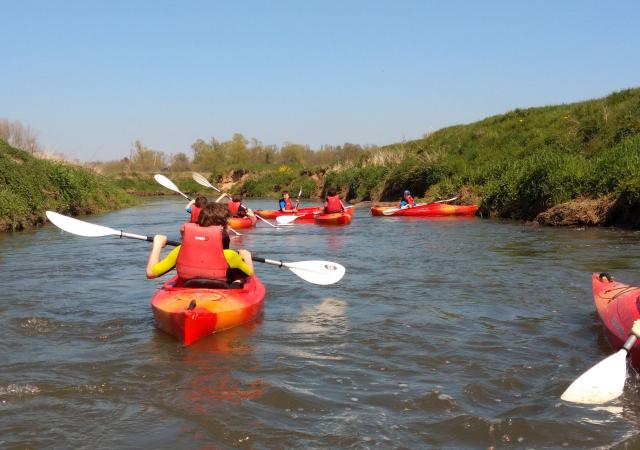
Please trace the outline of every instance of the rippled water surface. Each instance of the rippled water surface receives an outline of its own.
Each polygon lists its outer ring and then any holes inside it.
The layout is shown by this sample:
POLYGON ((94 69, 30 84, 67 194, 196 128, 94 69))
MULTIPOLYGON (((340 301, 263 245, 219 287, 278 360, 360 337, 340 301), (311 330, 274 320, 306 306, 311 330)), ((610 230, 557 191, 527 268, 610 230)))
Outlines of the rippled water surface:
MULTIPOLYGON (((261 224, 232 241, 232 246, 251 249, 256 255, 292 261, 327 258, 347 266, 347 276, 337 285, 322 287, 306 283, 287 270, 257 264, 257 271, 268 289, 264 315, 258 322, 210 337, 186 348, 154 327, 148 300, 163 280, 146 281, 143 270, 150 247, 147 243, 115 238, 84 238, 62 233, 51 225, 32 232, 0 236, 0 299, 0 448, 413 448, 627 448, 638 448, 639 400, 633 382, 622 398, 603 408, 576 407, 558 400, 561 393, 577 375, 610 353, 594 311, 590 288, 590 272, 606 270, 622 281, 640 285, 640 232, 605 229, 553 229, 477 219, 436 220, 369 217, 367 210, 358 209, 350 226, 331 228, 303 225, 276 230, 261 224)), ((131 209, 85 219, 139 234, 165 233, 177 239, 183 201, 162 199, 131 209)), ((271 202, 253 201, 255 207, 271 207, 271 202)))

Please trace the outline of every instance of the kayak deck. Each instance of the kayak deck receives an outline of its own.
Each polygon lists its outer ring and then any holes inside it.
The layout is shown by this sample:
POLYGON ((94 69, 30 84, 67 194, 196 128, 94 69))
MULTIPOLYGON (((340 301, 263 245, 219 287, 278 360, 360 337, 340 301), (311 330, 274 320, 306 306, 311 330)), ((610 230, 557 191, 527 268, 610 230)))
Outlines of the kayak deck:
POLYGON ((396 216, 411 217, 462 216, 471 216, 475 215, 478 209, 478 205, 452 205, 440 203, 432 203, 430 204, 417 206, 412 208, 401 209, 396 207, 372 207, 371 212, 372 216, 388 216, 392 217, 396 216))
POLYGON ((231 228, 236 229, 245 229, 250 228, 256 226, 257 218, 252 216, 248 216, 246 217, 232 217, 228 219, 228 224, 231 228))
POLYGON ((255 276, 249 277, 241 289, 221 289, 184 287, 176 276, 162 285, 153 296, 151 302, 154 317, 158 328, 174 336, 185 345, 189 345, 204 337, 223 330, 235 327, 254 320, 261 314, 266 291, 260 280, 255 276))
POLYGON ((345 211, 345 212, 322 214, 317 214, 315 217, 315 223, 321 225, 347 225, 351 223, 352 219, 352 215, 345 211))
MULTIPOLYGON (((640 287, 630 286, 607 278, 606 274, 593 273, 592 278, 593 295, 596 309, 605 329, 608 341, 615 350, 619 350, 629 336, 634 321, 640 318, 640 287)), ((630 353, 632 364, 636 369, 640 369, 640 340, 631 349, 630 353)))

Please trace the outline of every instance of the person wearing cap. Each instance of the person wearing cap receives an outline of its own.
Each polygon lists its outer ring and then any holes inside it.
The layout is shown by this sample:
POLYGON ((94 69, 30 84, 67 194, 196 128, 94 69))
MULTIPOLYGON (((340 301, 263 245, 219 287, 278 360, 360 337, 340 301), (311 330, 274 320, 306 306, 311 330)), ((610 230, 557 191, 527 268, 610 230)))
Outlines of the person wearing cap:
POLYGON ((407 208, 411 208, 416 206, 416 204, 411 195, 409 190, 405 190, 404 193, 403 198, 400 203, 400 208, 404 209, 407 208))

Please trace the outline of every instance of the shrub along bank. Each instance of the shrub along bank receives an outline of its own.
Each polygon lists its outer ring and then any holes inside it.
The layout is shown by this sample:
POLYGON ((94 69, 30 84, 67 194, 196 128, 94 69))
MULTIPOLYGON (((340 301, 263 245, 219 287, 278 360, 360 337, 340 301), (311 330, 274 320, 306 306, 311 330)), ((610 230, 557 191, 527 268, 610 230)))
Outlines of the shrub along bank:
POLYGON ((38 159, 26 152, 12 147, 0 139, 0 231, 20 230, 46 222, 45 211, 51 210, 74 215, 94 213, 100 211, 122 207, 133 204, 135 199, 102 177, 89 170, 66 164, 38 159))
POLYGON ((571 104, 512 111, 474 123, 446 128, 419 140, 383 147, 356 164, 344 164, 328 169, 325 184, 339 186, 348 200, 397 200, 405 188, 411 189, 415 196, 433 199, 460 195, 465 202, 480 202, 482 215, 531 220, 549 208, 568 202, 590 199, 601 199, 611 205, 598 223, 640 226, 640 89, 628 89, 601 99, 571 104), (400 161, 393 154, 401 156, 400 161))

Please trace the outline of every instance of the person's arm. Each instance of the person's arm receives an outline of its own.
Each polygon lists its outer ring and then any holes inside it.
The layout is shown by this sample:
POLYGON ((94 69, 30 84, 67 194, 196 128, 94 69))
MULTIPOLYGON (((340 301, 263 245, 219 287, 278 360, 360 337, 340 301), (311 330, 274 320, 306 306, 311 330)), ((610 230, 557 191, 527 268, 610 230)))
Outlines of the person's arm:
POLYGON ((186 206, 185 205, 185 210, 189 213, 191 213, 191 207, 195 202, 195 200, 190 200, 186 206))
POLYGON ((239 269, 248 276, 253 275, 253 263, 251 259, 251 253, 245 250, 237 250, 225 249, 224 254, 228 264, 231 269, 239 269))
POLYGON ((158 277, 154 273, 153 268, 160 260, 160 256, 162 248, 166 245, 167 237, 163 235, 155 235, 154 237, 152 249, 148 259, 146 270, 147 279, 148 277, 150 279, 158 277))
POLYGON ((175 247, 165 258, 160 261, 160 257, 161 249, 166 245, 167 237, 162 235, 156 235, 154 238, 153 248, 150 254, 146 270, 146 274, 148 279, 156 278, 166 273, 175 267, 178 255, 180 250, 180 246, 175 247))

